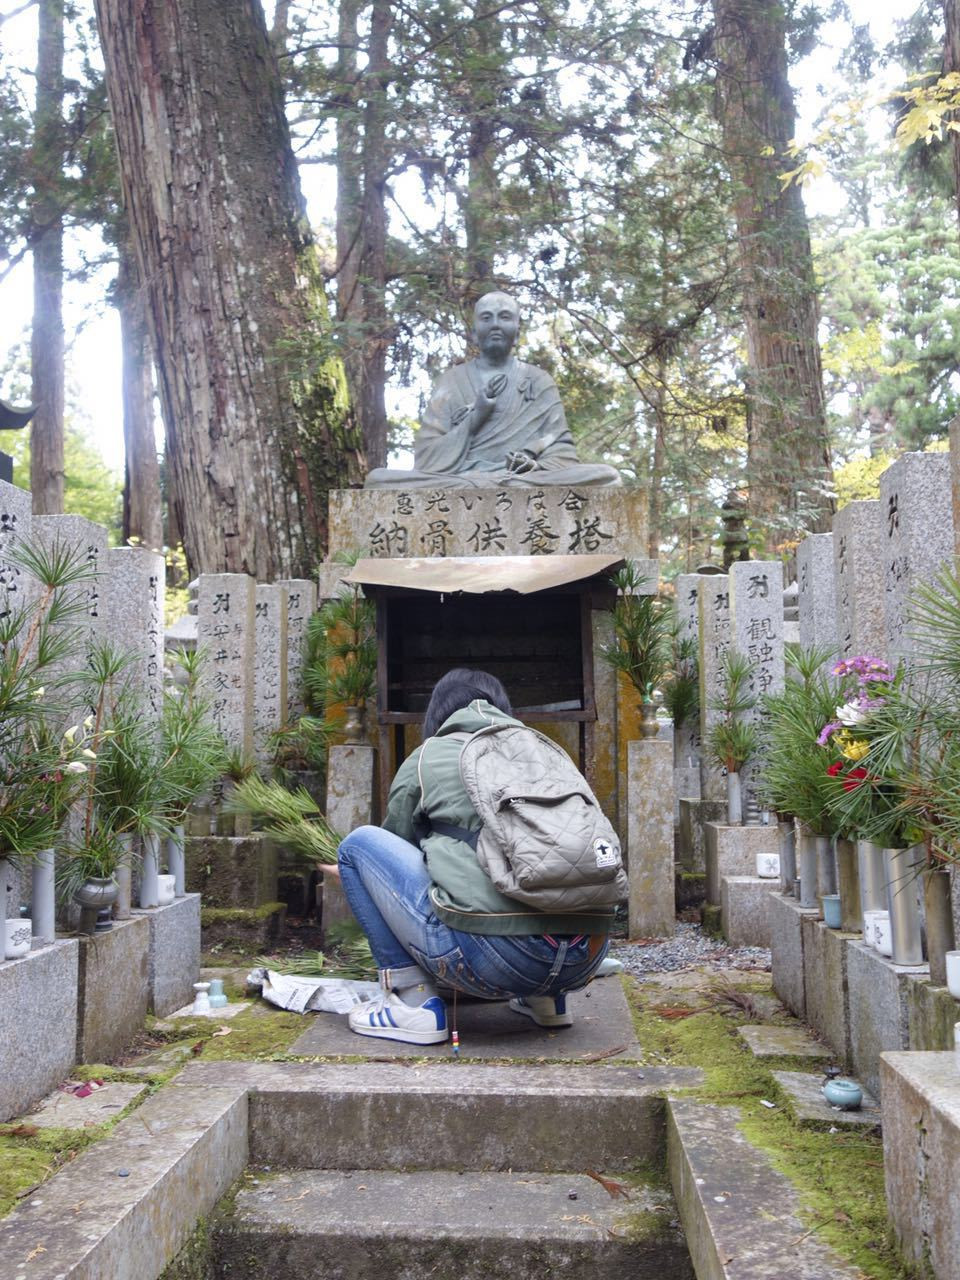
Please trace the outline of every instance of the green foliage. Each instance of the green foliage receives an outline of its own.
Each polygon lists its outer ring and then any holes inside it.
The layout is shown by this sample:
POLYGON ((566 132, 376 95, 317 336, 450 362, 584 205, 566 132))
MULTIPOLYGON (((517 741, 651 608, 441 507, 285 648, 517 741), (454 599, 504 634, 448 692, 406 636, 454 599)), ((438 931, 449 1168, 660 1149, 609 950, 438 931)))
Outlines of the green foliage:
MULTIPOLYGON (((80 428, 68 422, 64 434, 64 511, 69 514, 80 515, 107 528, 114 545, 120 541, 122 518, 122 478, 105 462, 97 447, 91 444, 80 428)), ((29 488, 30 464, 30 440, 29 429, 18 431, 0 431, 0 449, 10 454, 14 460, 14 480, 20 487, 29 488)))
POLYGON ((879 478, 895 459, 892 455, 884 451, 875 455, 856 457, 836 468, 834 474, 836 489, 838 510, 853 501, 879 499, 879 478))
POLYGON ((315 801, 303 787, 293 791, 274 781, 265 781, 254 775, 239 783, 231 796, 228 807, 229 811, 249 814, 262 825, 260 829, 279 840, 290 851, 312 864, 321 863, 336 864, 337 850, 342 837, 331 829, 321 814, 315 801))
POLYGON ((722 682, 721 694, 710 700, 710 708, 721 712, 722 718, 711 727, 707 740, 708 751, 713 760, 730 773, 738 773, 755 752, 759 733, 755 724, 741 717, 756 705, 756 699, 750 691, 752 676, 752 663, 748 658, 728 649, 723 658, 721 674, 722 682))
POLYGON ((307 628, 307 658, 303 670, 304 687, 310 707, 324 712, 335 703, 362 707, 376 695, 376 629, 375 606, 357 586, 350 586, 329 601, 309 620, 307 628))
POLYGON ((673 631, 673 615, 667 604, 654 595, 640 593, 647 581, 634 561, 628 561, 611 579, 619 592, 613 612, 614 641, 602 649, 602 657, 613 669, 626 675, 644 701, 652 701, 654 693, 669 669, 673 631))
POLYGON ((226 754, 223 741, 210 717, 209 701, 201 695, 199 685, 202 667, 207 659, 203 649, 192 651, 181 651, 173 653, 173 661, 182 674, 183 684, 165 692, 161 714, 159 748, 161 774, 163 779, 162 814, 170 825, 181 824, 191 804, 209 789, 226 768, 226 754))
POLYGON ((663 705, 670 715, 676 729, 685 724, 696 721, 699 713, 699 688, 697 647, 695 641, 689 636, 685 637, 680 634, 678 621, 674 613, 671 629, 671 647, 670 668, 662 683, 663 705))

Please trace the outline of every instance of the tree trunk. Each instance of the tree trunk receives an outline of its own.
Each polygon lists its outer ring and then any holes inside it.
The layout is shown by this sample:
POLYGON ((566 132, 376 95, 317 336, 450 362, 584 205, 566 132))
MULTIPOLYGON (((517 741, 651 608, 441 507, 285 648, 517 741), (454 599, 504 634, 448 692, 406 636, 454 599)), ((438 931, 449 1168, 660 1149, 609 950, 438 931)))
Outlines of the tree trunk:
POLYGON ((163 548, 162 514, 159 468, 154 427, 152 361, 145 294, 141 286, 129 238, 121 234, 119 241, 119 265, 116 296, 121 326, 123 402, 123 428, 125 452, 125 478, 123 496, 123 537, 125 542, 131 539, 150 550, 159 551, 163 548))
POLYGON ((168 483, 191 572, 248 572, 262 581, 312 575, 326 537, 326 491, 359 481, 363 454, 347 419, 347 400, 342 368, 329 352, 327 311, 283 109, 279 74, 258 0, 95 0, 125 198, 141 278, 146 282, 150 325, 167 436, 168 483))
POLYGON ((32 214, 35 239, 33 252, 34 308, 31 347, 32 399, 37 408, 31 424, 31 457, 30 480, 35 514, 62 514, 64 499, 64 334, 62 310, 63 234, 61 211, 61 183, 64 145, 62 111, 63 97, 64 17, 63 0, 40 0, 38 7, 38 44, 34 161, 34 201, 32 214))
MULTIPOLYGON (((944 0, 945 34, 944 61, 944 74, 960 72, 960 0, 944 0)), ((954 194, 958 217, 960 221, 960 133, 951 130, 950 135, 951 140, 954 178, 954 194)))
POLYGON ((386 360, 390 337, 390 327, 385 300, 387 220, 385 199, 388 152, 386 137, 387 111, 386 91, 389 74, 389 39, 392 22, 391 0, 373 0, 370 45, 368 53, 366 104, 364 115, 363 214, 364 245, 362 266, 363 306, 366 332, 364 346, 365 367, 359 409, 365 449, 371 466, 387 465, 387 419, 385 406, 386 360))
POLYGON ((787 143, 794 135, 795 113, 787 72, 783 10, 768 0, 715 0, 718 103, 727 162, 733 184, 741 270, 749 382, 748 475, 751 513, 771 552, 805 528, 827 529, 835 504, 829 492, 832 475, 830 449, 826 431, 821 361, 817 332, 819 318, 808 229, 800 191, 795 183, 782 190, 777 174, 782 170, 787 143))
POLYGON ((466 242, 466 288, 464 301, 471 309, 483 294, 495 286, 494 269, 496 251, 494 221, 498 197, 498 184, 495 170, 496 108, 502 74, 501 55, 502 30, 495 12, 474 21, 471 28, 472 44, 471 54, 477 66, 474 75, 464 79, 464 87, 470 96, 467 191, 463 213, 466 242))

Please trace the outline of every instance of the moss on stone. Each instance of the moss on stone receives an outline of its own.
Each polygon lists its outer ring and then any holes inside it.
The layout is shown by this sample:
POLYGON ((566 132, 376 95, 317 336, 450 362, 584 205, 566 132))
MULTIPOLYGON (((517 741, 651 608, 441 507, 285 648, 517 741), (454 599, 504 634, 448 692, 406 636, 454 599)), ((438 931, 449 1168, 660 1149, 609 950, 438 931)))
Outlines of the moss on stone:
MULTIPOLYGON (((214 1035, 217 1025, 206 1019, 206 1035, 199 1056, 202 1060, 229 1060, 240 1059, 265 1060, 286 1056, 290 1047, 307 1026, 303 1015, 280 1010, 266 1004, 259 1004, 237 1015, 224 1025, 230 1033, 225 1035, 214 1035)), ((199 1036, 203 1036, 203 1029, 198 1029, 199 1036)))
POLYGON ((80 1151, 102 1137, 116 1122, 112 1120, 84 1130, 53 1128, 38 1129, 32 1136, 30 1122, 28 1118, 0 1126, 0 1217, 10 1212, 27 1192, 54 1174, 80 1151), (22 1135, 17 1134, 18 1128, 24 1131, 22 1135))
POLYGON ((261 923, 277 912, 285 909, 285 904, 278 902, 270 902, 254 908, 223 908, 201 907, 201 923, 203 927, 219 924, 252 923, 261 923))
POLYGON ((719 905, 705 903, 702 908, 702 926, 705 933, 712 937, 719 938, 723 937, 722 926, 722 911, 719 905))

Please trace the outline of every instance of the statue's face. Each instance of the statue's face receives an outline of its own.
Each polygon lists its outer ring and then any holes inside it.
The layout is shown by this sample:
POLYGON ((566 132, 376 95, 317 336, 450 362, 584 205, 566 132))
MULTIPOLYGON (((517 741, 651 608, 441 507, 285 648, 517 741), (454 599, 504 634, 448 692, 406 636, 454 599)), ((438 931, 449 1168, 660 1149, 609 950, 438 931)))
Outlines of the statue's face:
POLYGON ((506 294, 495 292, 484 296, 477 303, 474 315, 474 333, 477 345, 484 355, 496 358, 508 355, 517 338, 519 327, 519 312, 516 302, 506 294))

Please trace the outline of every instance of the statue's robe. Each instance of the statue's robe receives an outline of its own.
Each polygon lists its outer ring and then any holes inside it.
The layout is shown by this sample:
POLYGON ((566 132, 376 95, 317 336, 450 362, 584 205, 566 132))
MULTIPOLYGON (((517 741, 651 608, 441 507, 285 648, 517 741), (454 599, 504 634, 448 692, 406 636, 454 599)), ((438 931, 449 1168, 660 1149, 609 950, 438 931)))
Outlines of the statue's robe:
POLYGON ((504 485, 620 485, 621 479, 613 467, 579 462, 555 382, 543 370, 514 358, 501 370, 481 369, 475 359, 450 367, 440 375, 415 438, 413 471, 381 468, 369 472, 366 487, 386 487, 428 485, 477 486, 504 485), (496 399, 492 412, 477 433, 470 434, 470 412, 480 390, 496 371, 507 374, 507 385, 496 399), (507 454, 525 451, 535 456, 534 470, 517 474, 506 469, 507 454))

